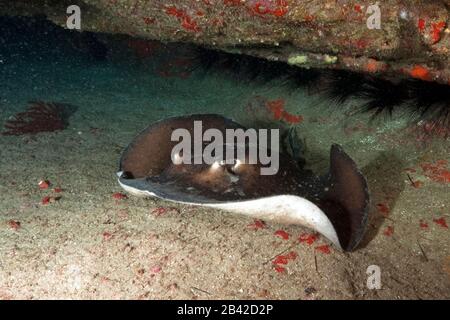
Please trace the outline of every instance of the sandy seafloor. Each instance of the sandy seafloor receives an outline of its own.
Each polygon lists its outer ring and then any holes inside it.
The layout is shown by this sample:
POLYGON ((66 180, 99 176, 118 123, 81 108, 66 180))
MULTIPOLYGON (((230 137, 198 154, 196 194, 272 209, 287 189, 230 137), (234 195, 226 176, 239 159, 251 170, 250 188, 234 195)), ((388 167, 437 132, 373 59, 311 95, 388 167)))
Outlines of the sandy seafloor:
MULTIPOLYGON (((58 101, 78 106, 66 130, 29 136, 0 136, 0 299, 52 299, 59 298, 92 299, 375 299, 409 299, 450 298, 450 230, 434 221, 443 217, 450 224, 450 184, 438 181, 421 168, 421 164, 450 159, 450 141, 439 138, 418 142, 416 130, 406 130, 407 119, 400 115, 368 123, 370 117, 330 106, 331 102, 310 95, 303 89, 292 91, 273 83, 242 82, 219 73, 193 72, 189 77, 163 76, 156 71, 158 62, 150 54, 145 58, 131 54, 113 54, 103 63, 76 56, 33 54, 31 49, 29 54, 3 56, 1 67, 0 108, 0 124, 18 112, 24 110, 29 100, 58 101), (330 244, 330 254, 315 249, 330 242, 321 237, 311 244, 298 241, 299 236, 312 231, 302 227, 268 223, 261 229, 252 229, 253 219, 214 210, 133 197, 117 201, 112 194, 122 191, 116 180, 120 152, 136 134, 152 122, 166 117, 191 113, 221 113, 245 124, 258 117, 266 117, 264 107, 258 114, 249 112, 246 106, 256 95, 270 99, 285 99, 287 110, 306 119, 297 127, 306 147, 306 157, 311 168, 323 172, 327 170, 329 149, 332 143, 339 143, 353 157, 368 179, 372 199, 371 220, 362 247, 351 253, 342 253, 330 244), (381 267, 382 289, 368 290, 366 270, 370 264, 381 267), (277 255, 294 252, 296 257, 283 266, 285 271, 277 272, 272 262, 277 255), (44 196, 62 196, 58 201, 45 205, 40 202, 44 196), (49 189, 41 191, 37 184, 45 178, 52 182, 49 189), (278 229, 289 233, 287 241, 274 234, 278 229), (11 228, 10 220, 21 222, 20 229, 11 228), (416 189, 409 180, 407 173, 420 184, 416 189), (56 195, 52 189, 59 186, 63 191, 56 195), (169 208, 157 215, 159 207, 169 208)), ((358 105, 356 100, 349 103, 349 110, 358 105)))

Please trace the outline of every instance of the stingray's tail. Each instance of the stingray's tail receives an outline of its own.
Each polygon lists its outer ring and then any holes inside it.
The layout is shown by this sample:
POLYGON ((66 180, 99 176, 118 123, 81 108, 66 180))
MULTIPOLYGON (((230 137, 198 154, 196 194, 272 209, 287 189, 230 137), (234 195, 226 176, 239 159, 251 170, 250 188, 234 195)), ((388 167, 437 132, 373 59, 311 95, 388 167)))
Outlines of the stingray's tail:
POLYGON ((351 251, 355 249, 362 239, 367 225, 369 210, 369 194, 366 180, 362 174, 358 169, 355 163, 343 150, 340 146, 335 144, 331 147, 330 158, 330 170, 327 178, 326 188, 325 192, 321 198, 319 205, 328 217, 335 228, 342 248, 346 251, 351 251))

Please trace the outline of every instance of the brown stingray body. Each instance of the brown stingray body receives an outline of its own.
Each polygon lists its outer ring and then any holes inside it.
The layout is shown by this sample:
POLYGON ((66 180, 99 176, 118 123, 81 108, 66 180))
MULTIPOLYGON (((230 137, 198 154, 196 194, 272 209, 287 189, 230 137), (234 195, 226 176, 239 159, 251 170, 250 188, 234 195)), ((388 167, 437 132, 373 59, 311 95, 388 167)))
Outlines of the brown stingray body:
POLYGON ((171 183, 175 184, 177 188, 185 188, 186 192, 193 193, 218 201, 230 201, 254 199, 280 194, 295 194, 302 186, 304 182, 294 160, 284 155, 280 155, 280 167, 276 174, 272 175, 261 175, 261 168, 263 167, 260 163, 252 164, 248 164, 248 158, 244 159, 240 159, 240 165, 232 164, 213 165, 203 164, 178 164, 170 163, 157 177, 149 178, 152 181, 160 183, 171 183))
MULTIPOLYGON (((348 251, 355 249, 362 238, 367 220, 369 199, 366 181, 351 158, 337 145, 331 147, 330 173, 320 178, 300 169, 290 155, 279 153, 279 170, 273 175, 261 175, 260 169, 264 166, 259 162, 249 165, 247 155, 245 159, 235 159, 239 162, 228 164, 176 164, 172 162, 171 153, 178 141, 170 141, 173 130, 182 128, 192 132, 194 127, 194 121, 202 121, 203 130, 212 128, 221 130, 243 128, 238 124, 219 115, 192 115, 181 117, 171 118, 157 122, 139 134, 123 153, 120 163, 120 183, 132 189, 147 191, 148 193, 168 200, 198 204, 227 203, 263 199, 280 195, 292 195, 309 200, 324 212, 335 228, 341 248, 348 251)), ((224 148, 247 148, 249 145, 224 145, 224 148)))

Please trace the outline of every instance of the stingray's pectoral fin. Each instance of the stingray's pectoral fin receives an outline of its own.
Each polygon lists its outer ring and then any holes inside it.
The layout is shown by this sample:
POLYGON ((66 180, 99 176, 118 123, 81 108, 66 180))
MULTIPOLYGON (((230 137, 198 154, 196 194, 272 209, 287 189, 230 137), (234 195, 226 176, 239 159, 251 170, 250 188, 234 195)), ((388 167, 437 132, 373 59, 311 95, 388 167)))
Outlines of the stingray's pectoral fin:
POLYGON ((335 228, 341 247, 346 251, 352 251, 357 247, 363 237, 368 219, 369 207, 369 194, 366 180, 362 174, 358 169, 354 161, 345 153, 341 147, 337 145, 332 145, 330 155, 330 169, 327 181, 326 191, 318 204, 327 216, 335 228))

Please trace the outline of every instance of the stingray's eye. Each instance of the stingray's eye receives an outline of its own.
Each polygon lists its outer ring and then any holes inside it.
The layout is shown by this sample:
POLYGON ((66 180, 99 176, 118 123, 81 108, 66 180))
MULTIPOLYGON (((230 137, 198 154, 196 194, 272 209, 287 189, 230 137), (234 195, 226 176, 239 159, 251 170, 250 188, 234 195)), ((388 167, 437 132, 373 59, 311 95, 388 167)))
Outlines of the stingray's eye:
POLYGON ((239 174, 238 173, 239 167, 240 167, 242 163, 241 160, 237 159, 234 159, 232 164, 227 164, 226 167, 227 172, 233 175, 239 174))
POLYGON ((183 163, 183 159, 181 154, 179 153, 175 153, 173 154, 172 155, 172 162, 176 165, 182 164, 183 163))
POLYGON ((239 159, 236 159, 234 164, 231 168, 232 171, 235 172, 238 170, 242 163, 239 159))
POLYGON ((211 166, 211 170, 216 170, 220 168, 221 166, 221 162, 223 161, 218 162, 220 161, 215 161, 211 166))

